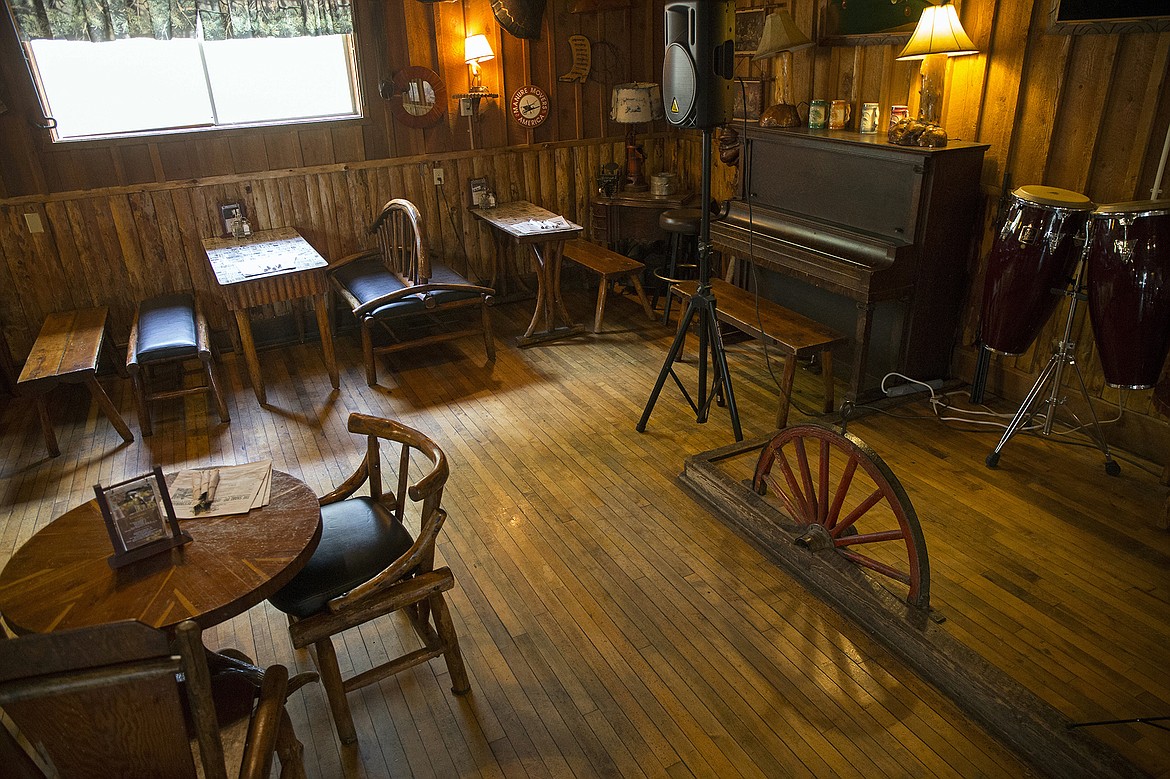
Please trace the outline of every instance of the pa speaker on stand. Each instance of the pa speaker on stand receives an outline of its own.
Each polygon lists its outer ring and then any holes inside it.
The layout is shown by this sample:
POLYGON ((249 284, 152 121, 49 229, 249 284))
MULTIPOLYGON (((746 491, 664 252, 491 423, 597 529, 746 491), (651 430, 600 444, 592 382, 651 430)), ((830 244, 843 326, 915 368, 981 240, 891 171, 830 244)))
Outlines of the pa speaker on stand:
POLYGON ((702 129, 702 155, 701 220, 698 241, 698 287, 681 318, 676 336, 636 429, 643 433, 667 377, 673 379, 696 414, 696 422, 706 422, 711 402, 722 392, 727 404, 736 441, 743 438, 724 347, 716 316, 716 302, 710 287, 710 245, 712 136, 714 128, 730 120, 733 106, 734 36, 734 0, 684 0, 668 3, 665 8, 665 56, 663 70, 663 95, 666 119, 676 127, 702 129), (698 396, 693 399, 674 370, 674 364, 680 355, 690 326, 697 317, 698 342, 698 396), (708 351, 717 371, 709 389, 707 383, 708 351))

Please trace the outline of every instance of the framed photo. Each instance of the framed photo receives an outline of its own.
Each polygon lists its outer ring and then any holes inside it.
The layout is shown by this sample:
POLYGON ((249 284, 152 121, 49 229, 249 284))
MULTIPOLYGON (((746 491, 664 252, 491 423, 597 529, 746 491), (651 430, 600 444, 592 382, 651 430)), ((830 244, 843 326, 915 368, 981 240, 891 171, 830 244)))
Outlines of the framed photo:
POLYGON ((735 15, 734 40, 734 50, 736 54, 748 55, 753 54, 758 50, 763 31, 764 23, 769 8, 761 7, 745 10, 736 10, 735 15))
POLYGON ((1051 32, 1069 34, 1157 32, 1170 30, 1170 6, 1163 0, 1051 0, 1049 19, 1051 32))
POLYGON ((114 552, 108 560, 111 567, 117 568, 190 541, 191 537, 180 529, 161 469, 157 467, 150 473, 105 487, 98 485, 94 487, 97 502, 102 513, 114 552))
POLYGON ((819 43, 829 45, 903 45, 909 40, 925 7, 934 4, 927 0, 821 0, 821 21, 819 28, 822 32, 819 43))
POLYGON ((740 120, 759 121, 763 109, 763 100, 764 84, 763 80, 745 79, 736 79, 733 85, 734 98, 733 107, 733 118, 740 120))
POLYGON ((223 232, 221 237, 233 237, 237 232, 237 226, 241 220, 245 218, 245 211, 242 203, 231 203, 229 204, 223 204, 219 206, 221 221, 223 232))
POLYGON ((486 178, 473 178, 468 181, 469 197, 469 207, 474 208, 481 208, 486 206, 486 201, 489 190, 488 183, 486 178))

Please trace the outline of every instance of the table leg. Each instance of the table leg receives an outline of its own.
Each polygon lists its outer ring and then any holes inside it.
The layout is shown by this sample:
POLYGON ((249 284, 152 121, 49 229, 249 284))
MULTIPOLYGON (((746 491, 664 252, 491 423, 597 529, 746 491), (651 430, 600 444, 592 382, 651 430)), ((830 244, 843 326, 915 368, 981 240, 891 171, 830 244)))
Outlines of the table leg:
POLYGON ((321 341, 324 360, 334 389, 339 389, 339 373, 337 368, 326 295, 314 295, 314 304, 321 341))
POLYGON ((266 404, 266 395, 247 309, 238 309, 234 311, 241 342, 249 374, 257 399, 261 405, 266 404))
POLYGON ((60 451, 52 423, 49 417, 46 402, 43 393, 36 396, 36 402, 39 419, 48 452, 53 457, 60 456, 60 451))
POLYGON ((564 240, 540 244, 534 243, 529 245, 536 263, 538 287, 537 292, 537 303, 532 320, 525 334, 518 343, 522 347, 584 333, 584 325, 573 323, 560 296, 560 271, 564 240), (558 329, 557 322, 558 315, 564 322, 564 326, 558 329), (543 328, 538 332, 537 327, 543 328))
POLYGON ((85 382, 92 396, 124 441, 128 443, 133 442, 134 437, 129 428, 117 409, 113 404, 104 390, 94 376, 90 374, 85 382))

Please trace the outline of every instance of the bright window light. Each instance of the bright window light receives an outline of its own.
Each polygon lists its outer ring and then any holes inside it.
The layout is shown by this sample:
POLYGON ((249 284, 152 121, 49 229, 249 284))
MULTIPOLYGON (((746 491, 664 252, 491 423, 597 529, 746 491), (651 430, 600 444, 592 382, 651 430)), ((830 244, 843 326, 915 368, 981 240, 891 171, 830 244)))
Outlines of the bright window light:
POLYGON ((59 140, 189 129, 358 117, 351 40, 348 34, 297 38, 257 38, 220 41, 128 39, 106 42, 33 40, 30 47, 49 115, 58 121, 54 136, 59 140))

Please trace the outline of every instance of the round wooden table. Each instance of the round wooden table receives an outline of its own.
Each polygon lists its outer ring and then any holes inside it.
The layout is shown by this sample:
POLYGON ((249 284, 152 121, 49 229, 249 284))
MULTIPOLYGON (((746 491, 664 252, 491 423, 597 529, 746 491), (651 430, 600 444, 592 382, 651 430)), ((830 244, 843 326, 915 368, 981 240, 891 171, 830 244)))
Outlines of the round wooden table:
POLYGON ((44 632, 130 619, 158 628, 168 628, 190 618, 205 629, 246 611, 279 590, 305 565, 321 538, 320 504, 310 488, 293 476, 273 470, 270 504, 247 514, 184 520, 180 524, 194 541, 114 570, 106 561, 113 551, 100 510, 94 500, 73 509, 45 526, 16 551, 0 575, 0 613, 17 633, 44 632))

